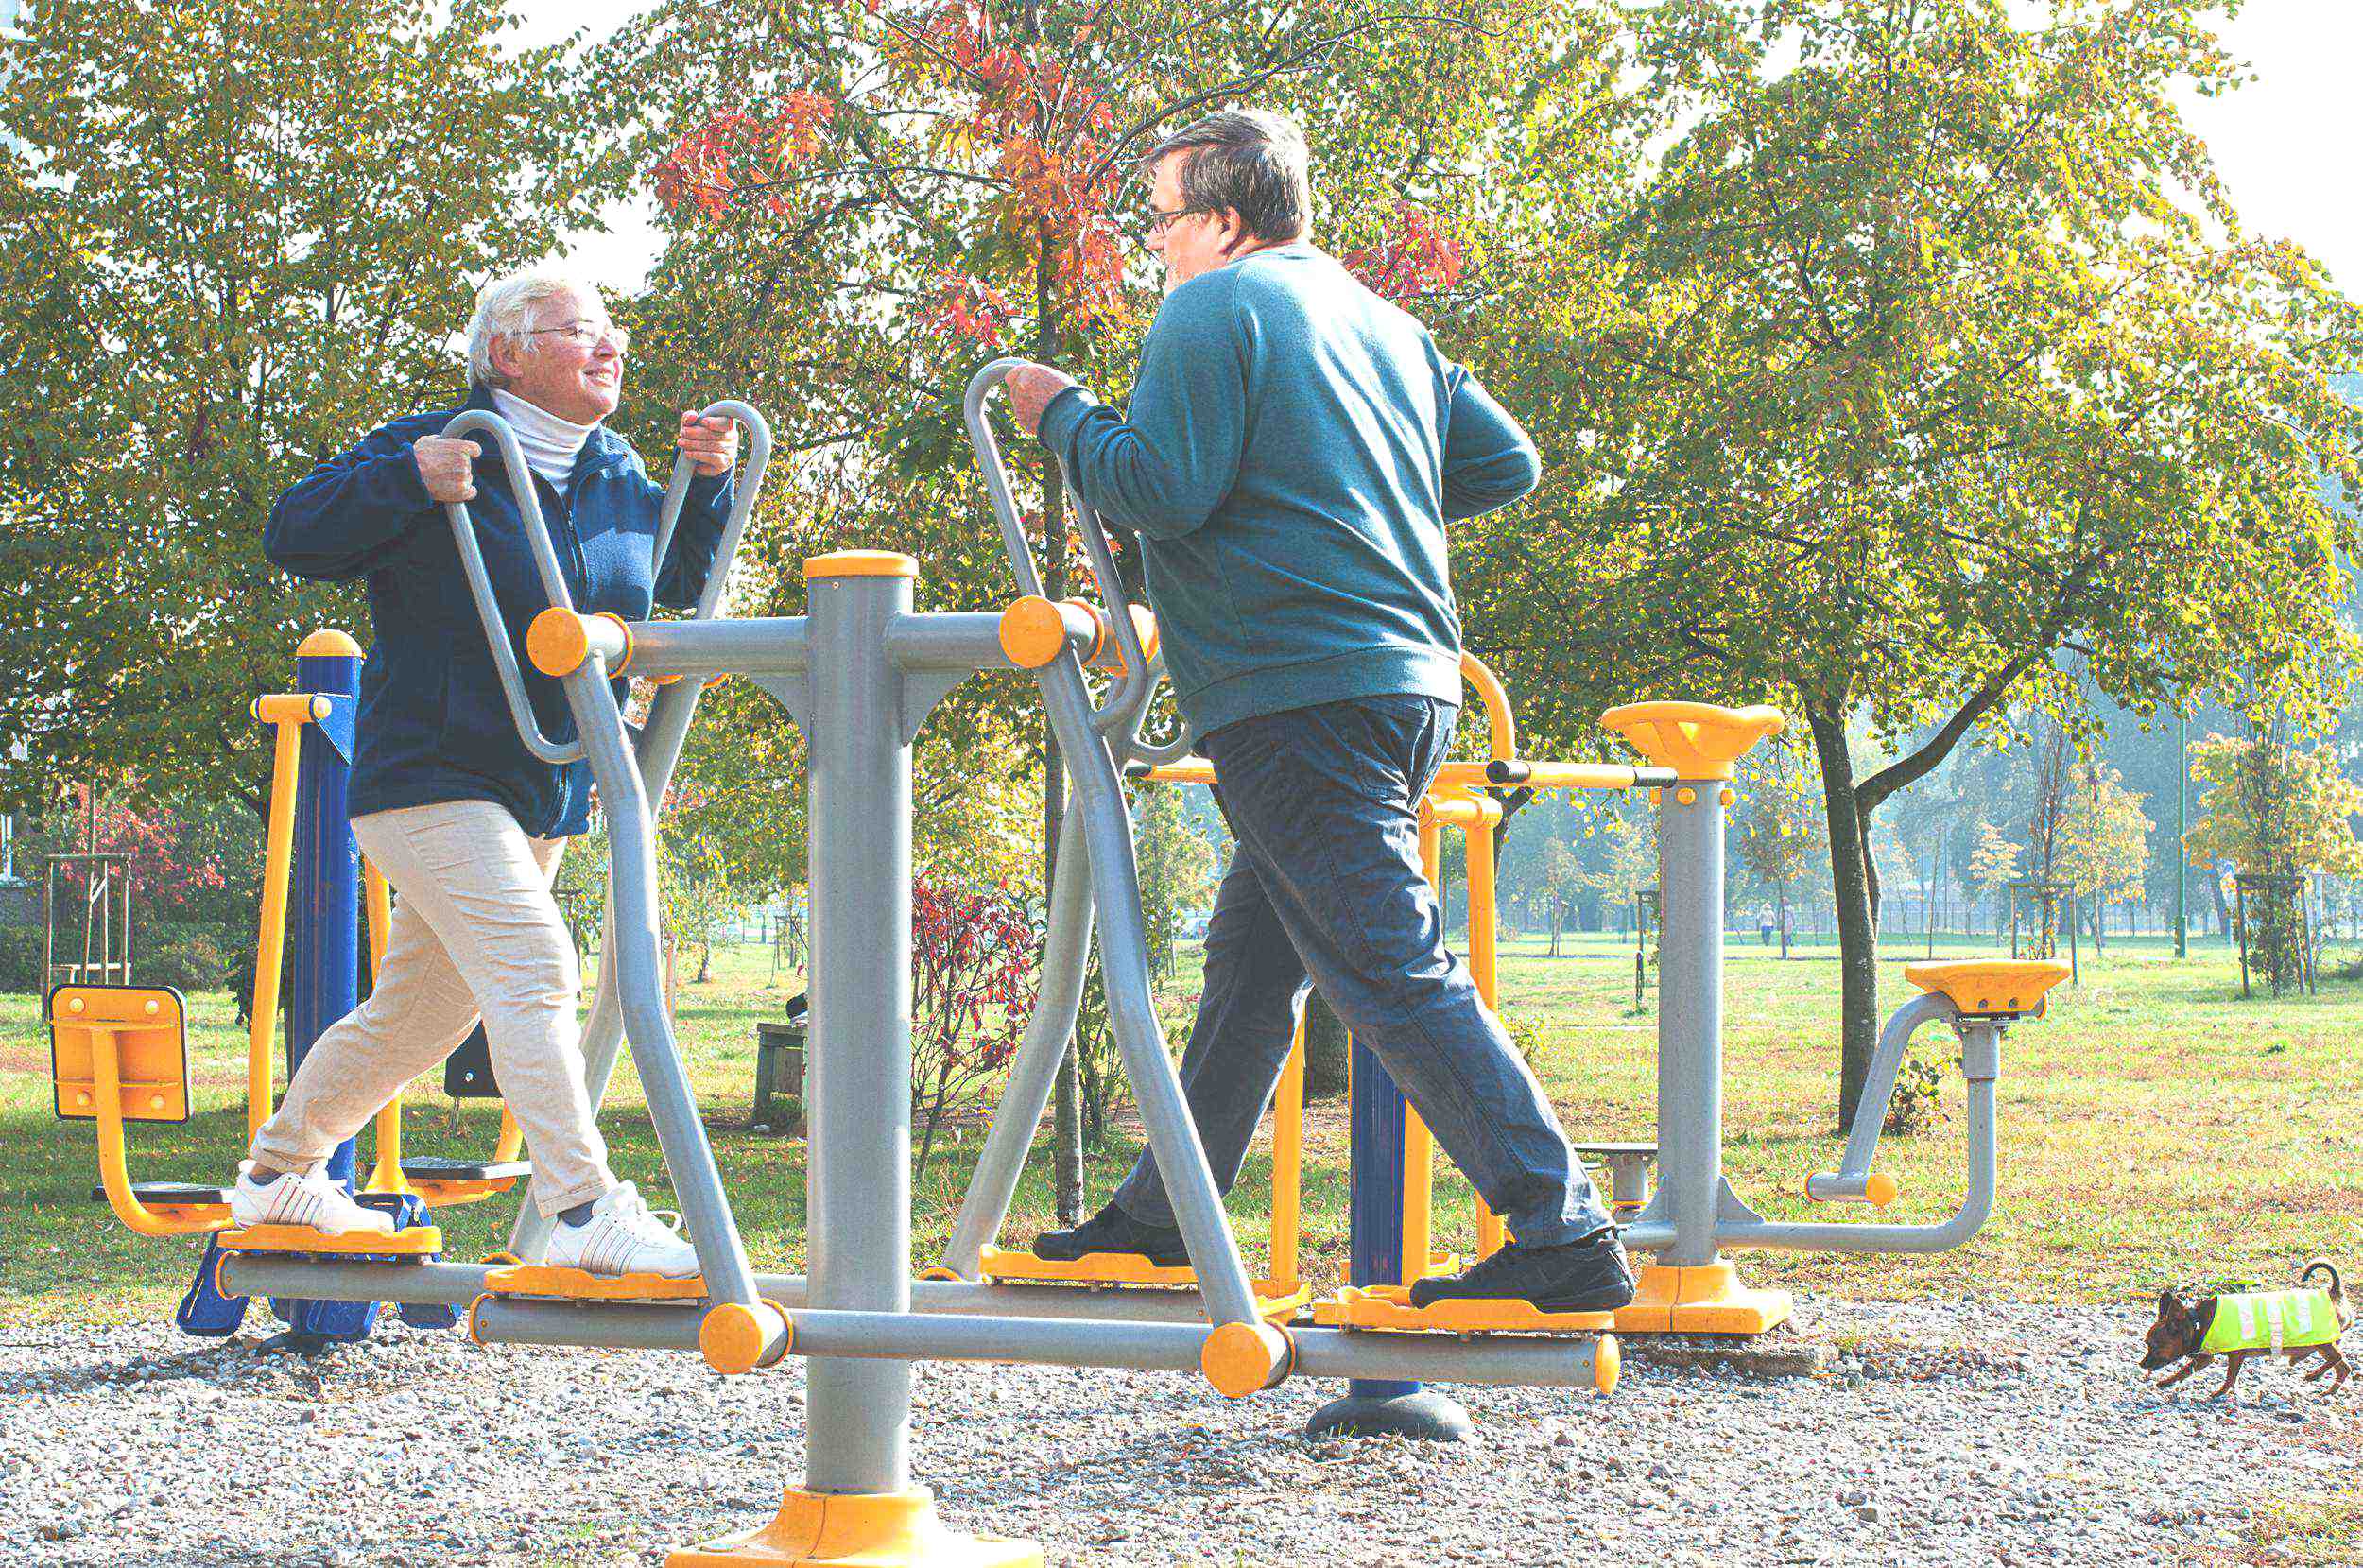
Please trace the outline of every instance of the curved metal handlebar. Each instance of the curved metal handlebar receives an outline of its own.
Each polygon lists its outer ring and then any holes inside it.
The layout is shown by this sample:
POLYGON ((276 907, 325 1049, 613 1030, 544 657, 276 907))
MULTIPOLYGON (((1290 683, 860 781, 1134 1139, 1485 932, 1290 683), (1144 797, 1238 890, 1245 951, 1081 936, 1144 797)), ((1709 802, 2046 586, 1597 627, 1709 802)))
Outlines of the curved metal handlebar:
MULTIPOLYGON (((561 747, 543 736, 534 716, 506 626, 485 567, 473 522, 464 501, 444 504, 467 580, 478 612, 515 726, 527 749, 544 763, 562 764, 581 759, 586 754, 579 740, 561 747)), ((499 415, 481 409, 463 410, 441 431, 445 439, 458 439, 480 431, 491 437, 504 462, 545 592, 552 606, 572 611, 572 599, 538 502, 538 493, 513 429, 499 415)))
MULTIPOLYGON (((695 619, 712 619, 720 603, 726 581, 767 471, 773 444, 772 433, 764 416, 750 405, 736 400, 720 400, 700 410, 701 417, 730 417, 750 432, 750 448, 716 551, 715 564, 692 614, 695 619)), ((676 458, 662 508, 652 560, 652 582, 661 579, 695 469, 685 453, 676 458)))
MULTIPOLYGON (((1155 678, 1133 623, 1103 523, 1086 499, 1070 484, 1068 488, 1097 589, 1111 618, 1126 667, 1105 702, 1092 712, 1093 730, 1104 735, 1118 729, 1130 715, 1136 715, 1155 678)), ((964 417, 990 500, 1002 527, 1006 550, 1023 594, 1042 595, 1042 579, 1023 527, 997 442, 984 409, 991 392, 1025 361, 1009 358, 990 362, 972 377, 964 397, 964 417)))
MULTIPOLYGON (((479 612, 514 725, 529 751, 544 762, 562 765, 586 755, 580 741, 562 746, 549 740, 538 727, 465 502, 445 505, 473 598, 479 612)), ((573 610, 571 596, 521 447, 510 425, 496 413, 473 408, 459 413, 441 432, 447 439, 481 432, 491 438, 503 461, 544 591, 553 607, 573 610)), ((750 432, 750 452, 694 616, 704 620, 716 615, 769 460, 773 440, 767 420, 749 404, 724 399, 700 410, 703 415, 734 419, 750 432)), ((695 469, 684 454, 676 461, 660 511, 651 568, 651 581, 660 580, 695 469)))

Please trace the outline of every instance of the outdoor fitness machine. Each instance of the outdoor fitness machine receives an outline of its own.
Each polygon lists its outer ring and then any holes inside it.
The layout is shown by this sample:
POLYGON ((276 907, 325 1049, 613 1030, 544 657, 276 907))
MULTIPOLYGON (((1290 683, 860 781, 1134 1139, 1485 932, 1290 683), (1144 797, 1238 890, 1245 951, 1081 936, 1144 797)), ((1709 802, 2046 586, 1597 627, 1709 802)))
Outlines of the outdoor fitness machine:
MULTIPOLYGON (((446 508, 521 736, 548 761, 586 757, 607 813, 612 859, 606 954, 584 1040, 594 1100, 628 1042, 702 1272, 697 1279, 606 1278, 539 1265, 548 1228, 527 1210, 511 1239, 515 1255, 471 1266, 437 1260, 410 1226, 388 1238, 216 1234, 219 1292, 461 1309, 476 1341, 695 1351, 726 1374, 807 1356, 806 1474, 766 1525, 673 1554, 674 1568, 807 1562, 1038 1564, 1034 1545, 953 1535, 909 1475, 910 1361, 940 1359, 1196 1371, 1234 1399, 1306 1375, 1400 1387, 1432 1381, 1613 1388, 1618 1357, 1610 1335, 1445 1333, 1272 1308, 1244 1266, 1151 1007, 1124 770, 1182 765, 1183 745, 1144 746, 1137 728, 1157 677, 1152 629, 1127 604, 1100 520, 1078 504, 1081 535, 1103 607, 1046 601, 983 408, 1009 366, 993 364, 967 390, 968 425, 1022 597, 1001 613, 915 613, 911 558, 855 550, 808 560, 806 615, 741 620, 719 616, 720 591, 770 445, 759 417, 740 404, 716 405, 754 432, 747 475, 702 603, 691 620, 637 622, 577 613, 513 433, 494 415, 465 412, 444 433, 486 436, 506 465, 548 601, 526 643, 533 663, 564 690, 578 738, 555 743, 536 726, 464 506, 446 508), (807 740, 811 934, 807 1274, 755 1274, 735 1228, 663 1003, 653 818, 704 681, 733 673, 779 699, 807 740), (942 1268, 914 1281, 909 1261, 911 745, 936 702, 979 671, 1031 671, 1074 784, 1051 899, 1040 999, 942 1268), (969 1278, 1003 1216, 1077 1009, 1095 925, 1116 1042, 1190 1257, 1190 1292, 969 1278), (627 727, 610 681, 626 673, 660 682, 647 725, 627 727), (1113 678, 1095 703, 1086 669, 1113 678)), ((1696 869, 1690 888, 1668 902, 1663 1190, 1630 1237, 1686 1271, 1714 1266, 1716 1245, 1946 1246, 1974 1231, 1992 1175, 1992 1052, 1971 1058, 1973 1147, 1984 1146, 1963 1228, 1779 1227, 1733 1218, 1718 1167, 1720 814, 1731 758, 1780 721, 1776 714, 1654 703, 1618 711, 1651 766, 1618 769, 1517 759, 1502 701, 1492 760, 1457 767, 1435 820, 1483 819, 1492 785, 1668 788, 1668 865, 1696 869)), ((155 992, 112 1002, 56 1009, 60 1098, 137 1094, 123 1066, 170 1056, 180 1025, 155 992)), ((1409 1131, 1385 1161, 1412 1197, 1379 1217, 1425 1220, 1409 1131)), ((664 560, 687 477, 678 466, 656 548, 664 560)), ((1843 1186, 1867 1174, 1869 1147, 1832 1179, 1843 1186)), ((219 1230, 224 1216, 198 1211, 188 1228, 219 1230)), ((119 1114, 101 1127, 121 1147, 119 1114)))

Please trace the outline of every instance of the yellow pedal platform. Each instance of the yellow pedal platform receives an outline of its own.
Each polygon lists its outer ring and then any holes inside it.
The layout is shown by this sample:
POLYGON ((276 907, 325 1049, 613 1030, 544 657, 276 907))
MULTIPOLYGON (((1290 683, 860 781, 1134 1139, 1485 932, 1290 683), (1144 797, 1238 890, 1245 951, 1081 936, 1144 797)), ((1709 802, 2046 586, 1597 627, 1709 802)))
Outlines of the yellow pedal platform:
POLYGON ((1639 1272, 1635 1301, 1615 1313, 1613 1326, 1619 1333, 1679 1333, 1722 1335, 1751 1335, 1764 1332, 1789 1318, 1794 1305, 1789 1291, 1752 1287, 1740 1284, 1733 1265, 1726 1261, 1703 1266, 1644 1265, 1639 1272))
MULTIPOLYGON (((1187 1266, 1156 1266, 1136 1253, 1089 1253, 1074 1261, 1054 1261, 1009 1249, 985 1248, 980 1254, 978 1271, 982 1278, 1001 1283, 1095 1286, 1140 1286, 1196 1290, 1199 1282, 1195 1270, 1187 1266)), ((1276 1318, 1291 1317, 1311 1300, 1311 1287, 1299 1284, 1285 1284, 1267 1279, 1251 1280, 1263 1317, 1276 1318)))
POLYGON ((683 1279, 645 1273, 605 1276, 572 1267, 518 1265, 494 1270, 486 1276, 483 1287, 488 1294, 566 1300, 641 1301, 702 1301, 706 1293, 701 1275, 683 1279))
POLYGON ((1409 1286, 1347 1287, 1312 1306, 1314 1322, 1322 1326, 1391 1330, 1426 1330, 1465 1334, 1478 1333, 1600 1332, 1614 1326, 1615 1314, 1606 1312, 1564 1313, 1543 1312, 1524 1300, 1447 1300, 1419 1309, 1408 1304, 1409 1286))
POLYGON ((217 1240, 222 1250, 273 1253, 327 1254, 350 1257, 422 1258, 443 1250, 443 1238, 439 1226, 415 1226, 388 1235, 370 1233, 328 1234, 302 1226, 263 1225, 221 1232, 217 1240))

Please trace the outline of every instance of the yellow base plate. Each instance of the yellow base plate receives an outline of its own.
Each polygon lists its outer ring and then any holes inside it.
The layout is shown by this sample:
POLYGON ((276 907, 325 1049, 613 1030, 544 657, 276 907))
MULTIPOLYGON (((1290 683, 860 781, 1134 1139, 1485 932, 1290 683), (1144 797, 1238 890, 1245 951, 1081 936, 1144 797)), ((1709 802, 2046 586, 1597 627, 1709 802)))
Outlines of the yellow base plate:
POLYGON ((1725 1261, 1704 1266, 1643 1265, 1634 1301, 1613 1314, 1613 1328, 1624 1334, 1668 1333, 1751 1335, 1764 1332, 1789 1318, 1794 1304, 1789 1291, 1751 1287, 1739 1283, 1734 1266, 1725 1261))
POLYGON ((522 1265, 494 1269, 485 1277, 484 1289, 489 1294, 567 1300, 659 1301, 702 1299, 706 1294, 701 1276, 681 1279, 645 1273, 615 1276, 595 1275, 579 1268, 522 1265))
POLYGON ((823 1495, 789 1489, 774 1519, 763 1526, 670 1553, 665 1568, 1043 1568, 1043 1552, 1031 1542, 962 1535, 945 1528, 937 1516, 929 1490, 919 1487, 899 1494, 823 1495))
MULTIPOLYGON (((1003 1283, 1075 1285, 1126 1285, 1196 1289, 1199 1282, 1194 1269, 1186 1266, 1160 1266, 1134 1253, 1090 1253, 1071 1262, 1047 1260, 1015 1249, 985 1248, 980 1254, 978 1271, 983 1279, 1003 1283)), ((1288 1318, 1310 1301, 1310 1286, 1258 1278, 1250 1282, 1265 1318, 1288 1318)))
POLYGON ((419 1258, 443 1250, 443 1238, 439 1226, 416 1226, 387 1235, 370 1233, 328 1234, 302 1226, 263 1225, 219 1232, 218 1243, 222 1250, 401 1258, 419 1258))
POLYGON ((1608 1313, 1546 1313, 1517 1300, 1450 1300, 1419 1309, 1408 1305, 1408 1286, 1347 1287, 1312 1306, 1313 1321, 1322 1326, 1394 1330, 1428 1330, 1460 1333, 1554 1332, 1598 1332, 1611 1328, 1614 1315, 1608 1313))

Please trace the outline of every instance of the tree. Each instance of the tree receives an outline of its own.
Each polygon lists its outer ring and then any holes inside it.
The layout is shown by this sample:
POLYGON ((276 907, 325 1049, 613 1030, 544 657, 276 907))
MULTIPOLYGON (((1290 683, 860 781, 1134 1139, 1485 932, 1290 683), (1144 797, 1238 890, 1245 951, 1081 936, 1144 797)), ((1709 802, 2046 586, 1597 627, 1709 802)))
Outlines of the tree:
POLYGON ((593 225, 617 168, 593 146, 601 107, 561 47, 513 52, 502 42, 507 11, 496 0, 238 0, 198 6, 119 6, 101 0, 42 0, 0 59, 0 493, 14 504, 0 542, 0 590, 18 610, 0 651, 0 730, 31 740, 22 758, 0 758, 0 792, 22 803, 57 779, 109 778, 134 798, 263 799, 270 746, 246 711, 251 697, 287 685, 295 643, 316 626, 363 623, 357 586, 293 585, 260 559, 259 530, 275 493, 312 463, 459 381, 447 348, 475 285, 494 271, 546 255, 563 229, 593 225))
POLYGON ((2240 77, 2203 23, 2206 0, 2063 0, 2027 19, 1996 0, 1833 0, 1808 7, 1744 0, 1688 0, 1629 12, 1665 147, 1620 219, 1563 231, 1494 297, 1499 363, 1517 366, 1521 400, 1554 474, 1490 557, 1504 573, 1473 601, 1472 630, 1522 691, 1553 687, 1528 722, 1544 743, 1639 691, 1779 703, 1801 718, 1820 761, 1842 955, 1841 1118, 1852 1114, 1877 1032, 1875 815, 1976 732, 2008 727, 2014 710, 2074 700, 2062 657, 2087 664, 2097 689, 2138 710, 2230 688, 2261 669, 2300 706, 2320 709, 2353 639, 2334 617, 2355 529, 2322 495, 2324 475, 2354 483, 2359 422, 2327 379, 2352 363, 2358 314, 2297 248, 2251 239, 2178 105, 2186 93, 2229 91, 2240 77), (1847 737, 1864 720, 1882 740, 1915 739, 1874 771, 1856 771, 1847 737))
MULTIPOLYGON (((2009 886, 2018 879, 2019 846, 2007 838, 1992 822, 1980 817, 1975 825, 1975 844, 1969 856, 1968 878, 1972 887, 1999 911, 2009 897, 2009 886)), ((2001 921, 1997 913, 1997 932, 2001 921)))
POLYGON ((1781 957, 1788 958, 1790 886, 1808 874, 1820 831, 1820 808, 1811 779, 1811 762, 1785 733, 1750 756, 1744 766, 1745 790, 1735 820, 1739 858, 1756 884, 1775 889, 1781 957))
POLYGON ((2297 977, 2302 956, 2299 899, 2308 871, 2351 877, 2363 872, 2363 844, 2356 839, 2353 819, 2363 811, 2363 789, 2344 774, 2337 754, 2327 747, 2301 748, 2288 739, 2285 719, 2276 714, 2255 720, 2251 736, 2212 735, 2192 747, 2193 776, 2204 785, 2201 818, 2187 832, 2185 846, 2192 862, 2206 870, 2227 861, 2237 874, 2268 879, 2250 908, 2251 930, 2243 938, 2259 947, 2276 991, 2297 977))
POLYGON ((1543 867, 1540 882, 1542 894, 1547 905, 1550 934, 1548 956, 1561 956, 1561 936, 1564 904, 1568 895, 1578 883, 1580 872, 1578 864, 1563 839, 1555 836, 1546 840, 1543 849, 1543 867))
POLYGON ((2147 836, 2153 825, 2143 808, 2144 797, 2124 789, 2119 773, 2089 759, 2071 799, 2061 830, 2060 869, 2073 897, 2089 909, 2096 956, 2103 944, 2103 912, 2108 903, 2140 896, 2148 859, 2147 836))
MULTIPOLYGON (((1449 220, 1492 199, 1468 171, 1498 141, 1497 126, 1556 77, 1603 80, 1591 0, 1527 9, 1499 0, 1398 9, 1379 0, 1325 0, 1307 6, 1033 0, 865 0, 862 6, 787 0, 756 17, 691 0, 668 0, 620 37, 604 57, 605 90, 645 107, 633 150, 650 171, 669 239, 646 304, 647 337, 697 382, 729 388, 784 412, 786 451, 829 450, 830 463, 801 470, 774 517, 796 538, 858 513, 872 543, 906 548, 929 560, 928 593, 958 605, 997 602, 1010 586, 965 452, 957 394, 986 355, 1009 352, 1061 365, 1102 391, 1121 391, 1158 293, 1147 256, 1124 242, 1129 165, 1158 133, 1208 108, 1248 98, 1320 128, 1318 232, 1383 287, 1406 296, 1459 276, 1467 258, 1449 220)), ((1029 444, 1011 453, 1053 598, 1068 592, 1075 550, 1061 477, 1029 444)), ((1062 1217, 1079 1212, 1080 1125, 1072 1069, 1058 1094, 1057 1198, 1062 1217)), ((1053 857, 1065 780, 1041 717, 1028 712, 1042 771, 1043 857, 1053 857)), ((1572 118, 1550 139, 1563 164, 1584 165, 1592 128, 1572 118)))

